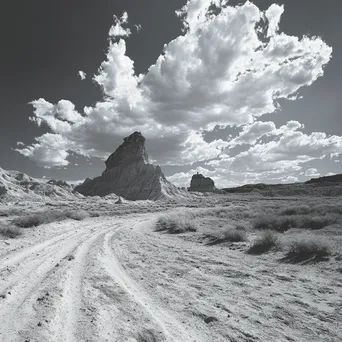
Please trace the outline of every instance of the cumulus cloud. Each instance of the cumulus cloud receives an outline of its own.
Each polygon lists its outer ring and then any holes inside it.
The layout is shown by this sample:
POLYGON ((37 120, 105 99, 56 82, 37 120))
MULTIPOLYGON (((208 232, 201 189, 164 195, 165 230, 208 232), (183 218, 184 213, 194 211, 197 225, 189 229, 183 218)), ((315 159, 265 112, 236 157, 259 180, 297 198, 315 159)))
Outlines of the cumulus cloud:
POLYGON ((287 177, 283 179, 282 182, 285 183, 293 183, 298 182, 298 178, 294 176, 290 175, 289 176, 285 176, 287 177))
POLYGON ((232 147, 237 145, 246 144, 254 145, 258 140, 259 139, 266 135, 268 135, 275 134, 276 130, 275 124, 272 122, 263 122, 257 121, 252 124, 248 124, 244 126, 237 138, 231 139, 229 143, 229 147, 232 147))
POLYGON ((318 132, 314 132, 310 134, 306 134, 301 131, 303 127, 299 122, 291 121, 277 129, 268 133, 277 136, 273 140, 267 143, 259 143, 231 158, 228 153, 222 153, 219 159, 207 163, 218 168, 231 168, 242 171, 270 171, 274 170, 283 171, 299 170, 302 164, 315 159, 321 159, 342 153, 342 136, 328 136, 324 133, 318 132))
POLYGON ((128 28, 124 28, 124 25, 128 23, 128 15, 125 11, 119 19, 116 15, 113 16, 114 22, 109 31, 109 36, 112 37, 129 37, 131 34, 131 30, 128 28))
POLYGON ((196 161, 216 160, 218 168, 247 164, 251 173, 254 167, 274 170, 274 164, 284 170, 290 163, 293 169, 298 168, 297 155, 300 160, 307 160, 323 154, 339 153, 340 137, 327 137, 324 133, 302 134, 300 122, 293 122, 277 129, 272 122, 261 123, 257 119, 263 115, 279 110, 278 99, 296 99, 299 88, 310 85, 323 74, 323 69, 331 57, 332 49, 318 37, 296 37, 277 32, 284 7, 273 4, 265 13, 248 1, 244 4, 233 7, 223 0, 189 0, 183 8, 177 13, 184 26, 183 34, 166 44, 162 53, 145 74, 137 75, 134 68, 134 62, 126 53, 126 40, 131 34, 126 11, 120 18, 114 16, 114 23, 109 32, 109 46, 106 56, 93 79, 102 89, 104 97, 91 107, 86 107, 79 113, 70 101, 62 100, 55 105, 43 99, 33 100, 34 116, 30 119, 39 125, 46 124, 51 133, 37 138, 34 144, 16 150, 43 166, 68 165, 67 159, 70 151, 85 155, 104 158, 114 151, 124 137, 136 130, 141 131, 148 141, 148 149, 152 160, 162 164, 190 164, 196 161), (217 124, 221 127, 234 126, 242 127, 242 133, 235 139, 204 141, 203 130, 213 130, 217 124), (229 148, 242 144, 250 144, 251 148, 233 159, 229 157, 229 148), (258 140, 264 136, 273 136, 278 140, 265 144, 259 144, 258 140), (57 150, 51 137, 60 142, 57 150))
POLYGON ((79 71, 78 73, 81 79, 81 80, 85 80, 86 78, 86 73, 82 71, 79 71))
POLYGON ((305 176, 308 177, 319 177, 320 175, 319 171, 315 168, 310 168, 305 171, 305 176))
POLYGON ((69 155, 68 148, 72 147, 69 141, 61 135, 57 134, 47 133, 35 139, 36 143, 19 150, 18 151, 25 156, 29 157, 39 165, 48 168, 56 166, 65 166, 69 164, 67 158, 69 155))

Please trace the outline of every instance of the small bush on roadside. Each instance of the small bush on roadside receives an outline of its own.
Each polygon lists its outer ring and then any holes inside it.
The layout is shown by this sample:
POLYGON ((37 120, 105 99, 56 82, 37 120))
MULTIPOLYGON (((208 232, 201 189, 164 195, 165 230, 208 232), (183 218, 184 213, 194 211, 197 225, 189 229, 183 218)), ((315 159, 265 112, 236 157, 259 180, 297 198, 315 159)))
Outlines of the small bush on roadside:
POLYGON ((270 231, 264 231, 261 237, 257 238, 251 246, 248 251, 249 254, 262 254, 267 252, 278 245, 278 238, 276 234, 274 232, 270 231))
POLYGON ((30 215, 19 217, 13 220, 12 223, 16 226, 22 228, 26 228, 35 227, 39 225, 44 223, 44 218, 42 214, 32 214, 30 215))
POLYGON ((325 243, 313 238, 307 238, 305 239, 301 239, 292 243, 287 254, 287 258, 293 261, 304 261, 310 259, 315 259, 317 260, 330 255, 331 253, 329 247, 325 243))
POLYGON ((20 229, 20 228, 13 226, 8 226, 6 227, 1 227, 0 230, 0 235, 1 235, 5 237, 11 238, 15 238, 21 235, 22 233, 20 229))
MULTIPOLYGON (((80 209, 81 210, 69 210, 65 212, 65 216, 68 218, 79 221, 83 220, 89 217, 90 216, 88 212, 84 210, 80 209)), ((62 215, 63 217, 63 214, 62 215)))
POLYGON ((88 211, 80 210, 67 210, 61 211, 55 210, 57 211, 48 211, 37 213, 32 214, 15 218, 12 222, 15 226, 22 228, 26 228, 35 227, 40 225, 63 220, 68 219, 78 220, 79 221, 89 217, 88 211))
POLYGON ((170 233, 175 234, 187 232, 192 232, 197 231, 197 229, 193 222, 192 223, 191 219, 187 214, 183 213, 173 212, 175 213, 166 214, 159 217, 156 223, 155 230, 158 231, 166 231, 170 233))

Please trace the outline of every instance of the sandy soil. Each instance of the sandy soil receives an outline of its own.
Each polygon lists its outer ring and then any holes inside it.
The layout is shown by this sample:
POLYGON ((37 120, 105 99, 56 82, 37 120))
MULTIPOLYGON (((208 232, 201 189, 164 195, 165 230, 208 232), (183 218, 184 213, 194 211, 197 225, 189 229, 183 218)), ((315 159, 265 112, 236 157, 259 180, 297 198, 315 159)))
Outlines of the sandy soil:
POLYGON ((342 341, 342 330, 338 322, 342 322, 342 275, 333 268, 316 265, 303 266, 281 263, 267 255, 255 257, 244 253, 244 244, 235 244, 230 247, 219 245, 210 246, 200 239, 200 233, 189 233, 174 235, 154 231, 154 224, 159 214, 150 213, 123 216, 90 218, 80 222, 67 220, 29 229, 18 239, 0 240, 0 341, 100 341, 136 341, 140 342, 177 341, 249 341, 342 341))

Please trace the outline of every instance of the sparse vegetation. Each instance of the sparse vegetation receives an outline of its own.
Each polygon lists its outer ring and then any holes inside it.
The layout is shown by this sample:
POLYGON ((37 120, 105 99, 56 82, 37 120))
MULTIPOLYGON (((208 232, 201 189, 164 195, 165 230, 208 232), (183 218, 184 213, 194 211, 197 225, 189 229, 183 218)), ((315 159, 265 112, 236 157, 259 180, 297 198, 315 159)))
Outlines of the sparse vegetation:
POLYGON ((297 262, 309 260, 309 259, 318 261, 325 257, 329 256, 331 253, 328 245, 324 242, 313 238, 308 237, 306 238, 302 238, 297 241, 294 241, 290 246, 289 250, 287 254, 287 259, 290 261, 297 262))
POLYGON ((4 227, 0 227, 0 235, 1 235, 8 238, 15 238, 21 235, 22 234, 21 229, 15 226, 6 226, 4 227))
POLYGON ((15 226, 21 228, 26 228, 35 227, 40 225, 49 223, 57 221, 61 221, 69 218, 75 220, 83 220, 90 215, 84 210, 68 210, 60 211, 56 210, 54 211, 48 211, 36 213, 25 216, 18 217, 12 221, 15 226))
POLYGON ((335 214, 329 213, 325 215, 319 216, 318 215, 312 216, 312 214, 302 215, 292 214, 292 210, 290 215, 278 216, 276 214, 272 214, 268 216, 264 215, 257 217, 254 221, 254 228, 260 230, 272 230, 280 232, 284 232, 292 228, 299 228, 316 229, 320 229, 337 222, 338 218, 335 214))
MULTIPOLYGON (((69 210, 65 212, 65 214, 66 218, 70 218, 70 219, 79 221, 83 220, 88 217, 90 216, 88 212, 84 210, 80 209, 81 210, 69 210)), ((63 218, 63 215, 62 216, 63 218)))
POLYGON ((192 232, 197 231, 197 228, 191 220, 190 214, 183 212, 176 212, 166 214, 159 217, 156 223, 155 231, 165 231, 169 233, 176 234, 188 232, 192 232))
POLYGON ((261 237, 257 238, 251 246, 248 251, 249 254, 262 254, 270 251, 270 250, 278 245, 278 238, 276 234, 272 231, 267 230, 262 233, 261 237))
POLYGON ((221 239, 222 241, 235 242, 242 242, 247 240, 247 236, 245 232, 241 230, 234 229, 228 228, 223 233, 221 239))

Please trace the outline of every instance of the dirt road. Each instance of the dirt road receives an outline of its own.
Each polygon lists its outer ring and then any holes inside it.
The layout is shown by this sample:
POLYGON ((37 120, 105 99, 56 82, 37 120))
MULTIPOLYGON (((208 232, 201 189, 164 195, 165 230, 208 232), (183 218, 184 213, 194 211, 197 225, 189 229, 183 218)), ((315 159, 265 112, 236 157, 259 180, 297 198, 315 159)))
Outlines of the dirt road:
POLYGON ((138 224, 147 221, 146 217, 139 216, 134 218, 89 220, 77 226, 68 227, 69 220, 51 236, 43 241, 18 251, 8 252, 2 258, 0 264, 0 340, 5 342, 12 341, 165 341, 195 341, 198 336, 166 310, 158 306, 128 275, 119 263, 113 249, 112 242, 120 230, 127 230, 138 224))
POLYGON ((40 342, 44 341, 83 342, 123 341, 142 342, 173 341, 177 342, 266 341, 338 341, 342 336, 338 321, 342 318, 342 276, 330 267, 287 265, 271 259, 268 255, 257 257, 244 254, 245 245, 220 246, 208 246, 201 242, 201 232, 177 235, 154 232, 153 227, 157 214, 138 215, 117 218, 109 217, 90 218, 81 222, 69 221, 58 222, 26 230, 23 236, 18 239, 0 242, 0 342, 40 342))

